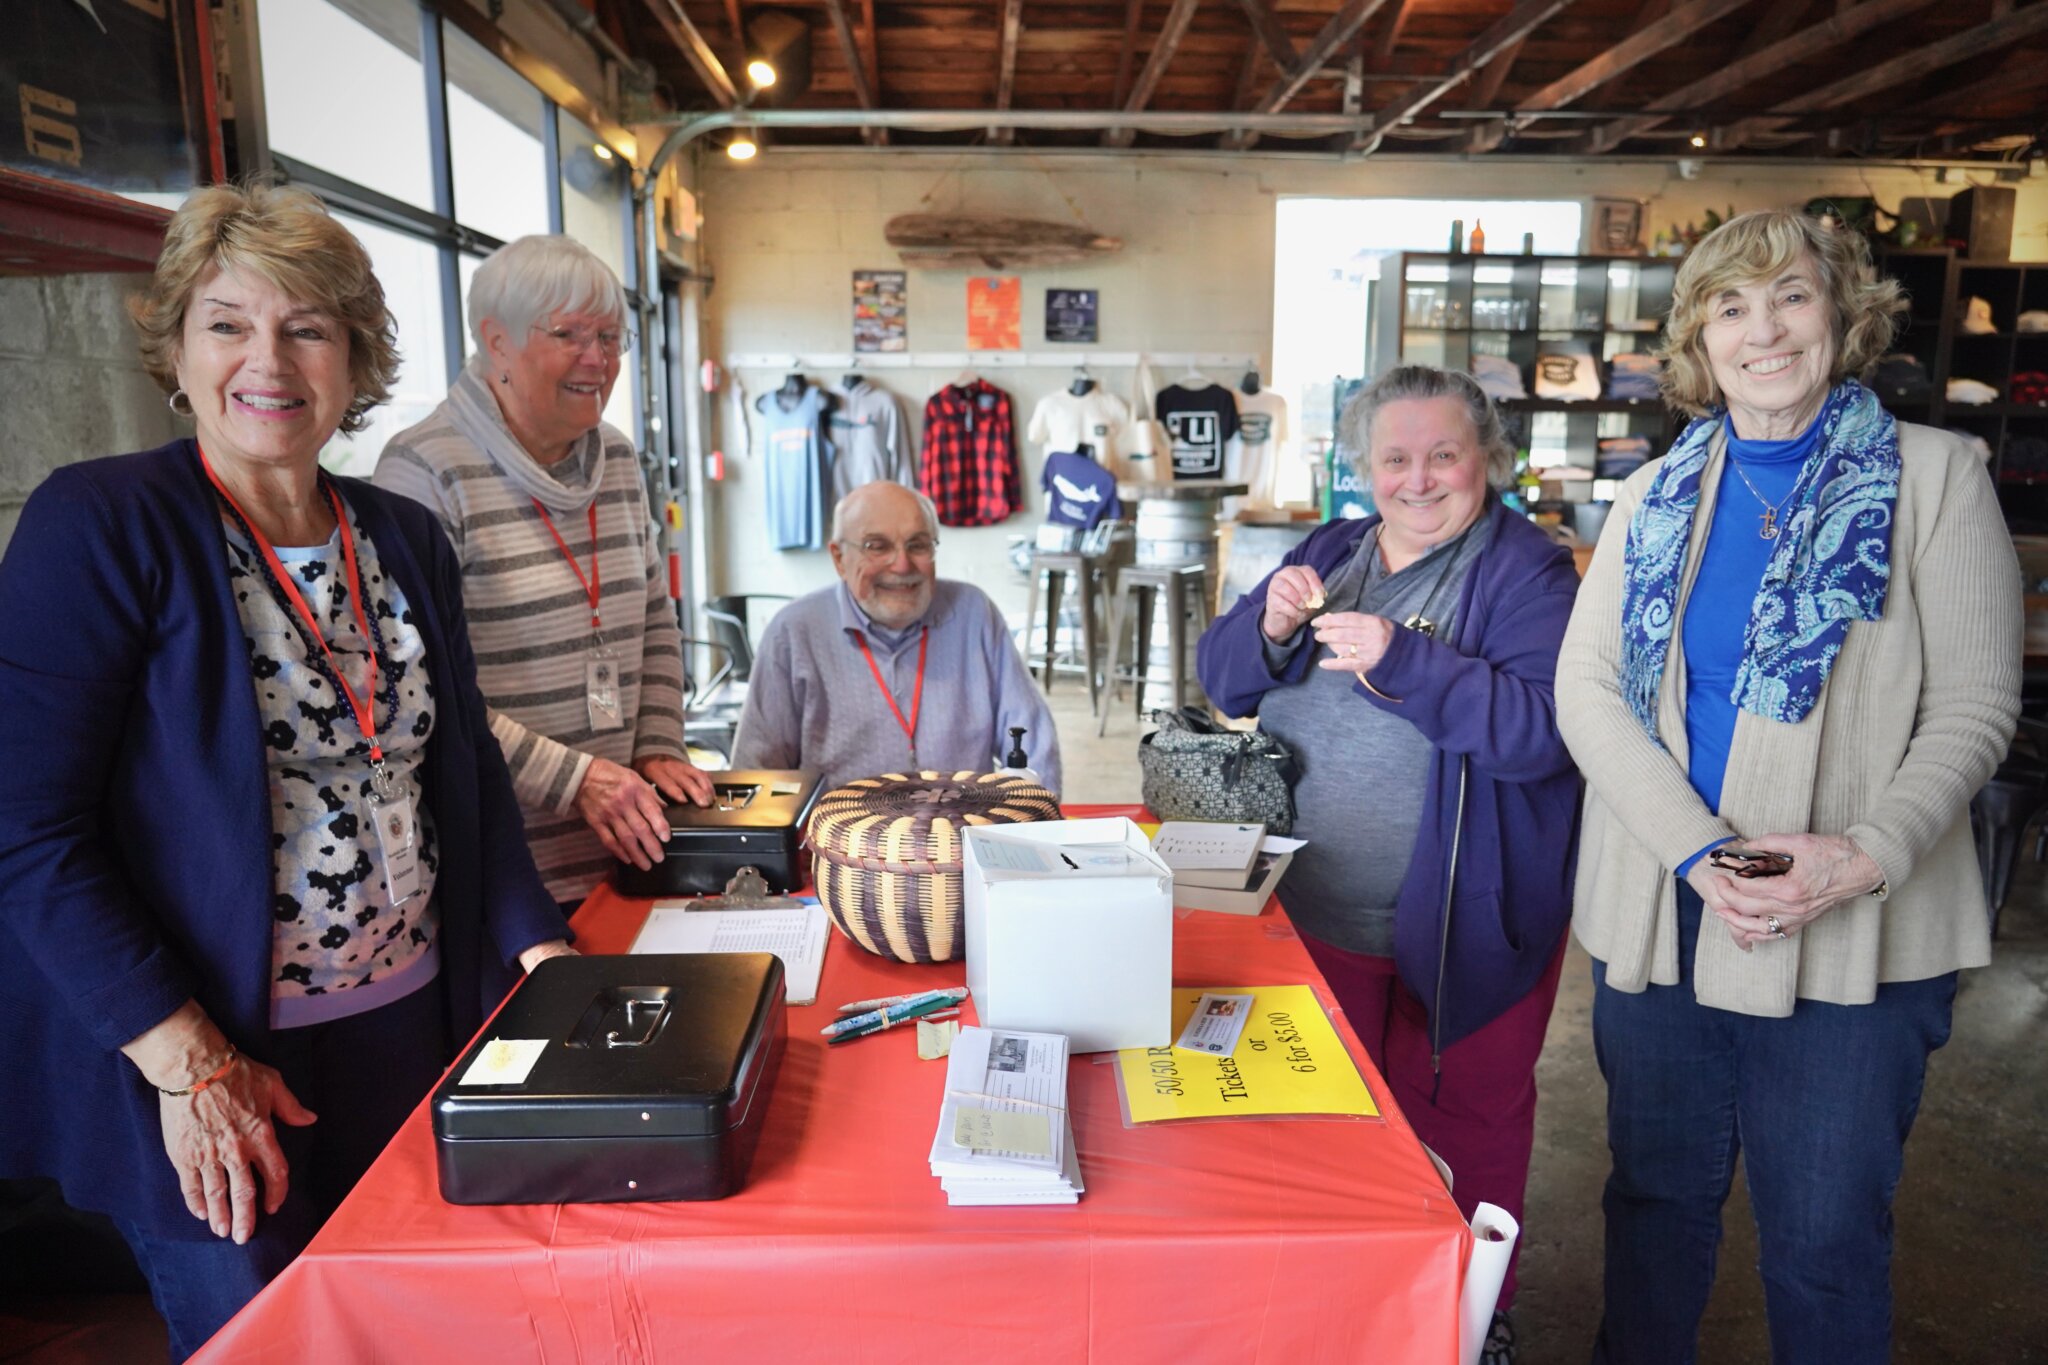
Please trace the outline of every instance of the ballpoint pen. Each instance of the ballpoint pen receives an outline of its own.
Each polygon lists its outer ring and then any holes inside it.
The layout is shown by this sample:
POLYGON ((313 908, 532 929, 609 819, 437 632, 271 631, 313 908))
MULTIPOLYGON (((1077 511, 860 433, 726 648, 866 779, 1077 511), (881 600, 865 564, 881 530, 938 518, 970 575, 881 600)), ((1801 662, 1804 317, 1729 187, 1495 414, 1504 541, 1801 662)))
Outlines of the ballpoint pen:
POLYGON ((883 1007, 893 1007, 945 991, 960 992, 964 997, 966 990, 965 986, 935 989, 850 1002, 837 1007, 837 1013, 842 1016, 870 1011, 883 1007))
POLYGON ((828 1040, 828 1044, 836 1044, 888 1030, 898 1025, 956 1007, 957 1002, 942 996, 914 1005, 900 1013, 890 1012, 886 1019, 866 1026, 837 1033, 828 1040))
POLYGON ((865 1013, 843 1017, 819 1031, 832 1038, 889 1019, 905 1017, 908 1011, 932 1002, 957 1005, 968 993, 965 988, 946 988, 905 997, 901 1002, 887 1004, 865 1013))

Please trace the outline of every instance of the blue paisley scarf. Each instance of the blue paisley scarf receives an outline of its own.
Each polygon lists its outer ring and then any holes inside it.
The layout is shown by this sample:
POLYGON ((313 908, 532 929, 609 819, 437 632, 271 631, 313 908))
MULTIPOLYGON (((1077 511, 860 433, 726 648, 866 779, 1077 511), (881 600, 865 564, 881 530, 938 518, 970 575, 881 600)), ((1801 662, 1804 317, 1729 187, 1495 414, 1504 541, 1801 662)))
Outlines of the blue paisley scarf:
MULTIPOLYGON (((1786 499, 1783 527, 1752 606, 1732 700, 1743 711, 1790 724, 1803 720, 1816 703, 1852 621, 1881 618, 1889 584, 1889 545, 1901 469, 1896 420, 1853 378, 1833 388, 1821 411, 1822 436, 1786 499)), ((1663 462, 1631 519, 1627 534, 1622 609, 1621 687, 1632 710, 1651 738, 1658 741, 1657 698, 1674 632, 1682 572, 1712 438, 1724 419, 1719 412, 1689 423, 1663 462)))

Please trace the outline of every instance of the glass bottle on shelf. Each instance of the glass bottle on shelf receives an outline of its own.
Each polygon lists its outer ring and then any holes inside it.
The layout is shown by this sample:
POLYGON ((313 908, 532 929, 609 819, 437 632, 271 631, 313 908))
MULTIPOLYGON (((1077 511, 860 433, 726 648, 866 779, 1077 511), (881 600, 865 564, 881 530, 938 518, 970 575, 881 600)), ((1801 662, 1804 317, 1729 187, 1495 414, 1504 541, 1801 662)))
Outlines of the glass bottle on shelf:
POLYGON ((1482 220, 1475 219, 1471 234, 1469 247, 1470 253, 1476 255, 1484 253, 1486 238, 1482 220))

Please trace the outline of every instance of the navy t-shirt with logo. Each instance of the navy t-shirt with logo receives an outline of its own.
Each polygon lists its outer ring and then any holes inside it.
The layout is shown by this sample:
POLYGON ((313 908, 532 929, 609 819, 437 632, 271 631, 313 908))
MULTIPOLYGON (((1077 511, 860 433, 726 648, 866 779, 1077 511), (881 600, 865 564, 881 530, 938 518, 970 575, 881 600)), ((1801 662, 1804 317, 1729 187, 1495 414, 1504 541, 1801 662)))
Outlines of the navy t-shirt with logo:
POLYGON ((1195 387, 1177 384, 1162 389, 1155 400, 1155 413, 1169 434, 1174 478, 1179 479, 1212 479, 1224 477, 1226 444, 1240 429, 1237 403, 1228 389, 1214 383, 1195 387))

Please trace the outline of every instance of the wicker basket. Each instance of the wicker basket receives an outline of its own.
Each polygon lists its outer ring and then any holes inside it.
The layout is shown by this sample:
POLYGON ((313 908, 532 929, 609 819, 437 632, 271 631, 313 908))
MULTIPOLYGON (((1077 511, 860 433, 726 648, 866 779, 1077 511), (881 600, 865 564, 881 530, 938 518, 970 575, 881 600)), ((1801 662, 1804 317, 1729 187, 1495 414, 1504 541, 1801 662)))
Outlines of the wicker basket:
POLYGON ((926 771, 912 775, 892 774, 857 781, 826 794, 817 804, 809 827, 818 896, 836 925, 855 942, 873 953, 907 962, 943 962, 962 956, 962 829, 967 826, 1034 822, 1061 818, 1056 799, 1040 785, 1014 774, 941 773, 926 771))

